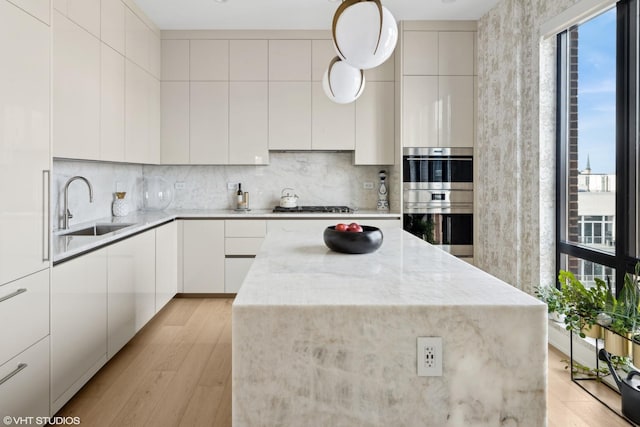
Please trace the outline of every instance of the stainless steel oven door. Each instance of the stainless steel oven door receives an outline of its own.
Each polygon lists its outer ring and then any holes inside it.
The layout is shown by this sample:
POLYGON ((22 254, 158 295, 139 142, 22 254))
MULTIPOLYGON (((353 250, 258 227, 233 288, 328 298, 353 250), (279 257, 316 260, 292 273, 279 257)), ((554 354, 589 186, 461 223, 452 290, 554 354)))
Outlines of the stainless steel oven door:
POLYGON ((473 213, 473 191, 452 190, 405 190, 403 192, 403 197, 404 213, 473 213))
POLYGON ((426 241, 439 247, 455 256, 462 257, 473 257, 473 213, 424 213, 420 214, 403 214, 404 229, 409 232, 426 241))
POLYGON ((473 190, 473 148, 417 148, 413 147, 403 149, 403 186, 405 190, 414 189, 436 189, 473 190))

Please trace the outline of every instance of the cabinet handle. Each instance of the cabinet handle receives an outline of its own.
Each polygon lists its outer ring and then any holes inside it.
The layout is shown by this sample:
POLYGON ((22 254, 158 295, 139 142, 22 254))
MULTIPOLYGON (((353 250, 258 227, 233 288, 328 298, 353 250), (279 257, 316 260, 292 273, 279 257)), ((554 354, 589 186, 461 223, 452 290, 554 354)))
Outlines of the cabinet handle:
POLYGON ((0 380, 0 385, 4 384, 6 382, 11 378, 16 375, 21 371, 25 369, 28 365, 25 363, 20 363, 15 370, 10 373, 0 380))
POLYGON ((26 292, 28 290, 24 288, 19 288, 21 289, 18 289, 12 293, 2 297, 0 297, 0 302, 2 302, 12 298, 26 292))
POLYGON ((45 262, 50 261, 50 236, 51 232, 50 209, 50 170, 42 170, 43 186, 43 219, 42 242, 43 247, 42 250, 42 261, 45 262))

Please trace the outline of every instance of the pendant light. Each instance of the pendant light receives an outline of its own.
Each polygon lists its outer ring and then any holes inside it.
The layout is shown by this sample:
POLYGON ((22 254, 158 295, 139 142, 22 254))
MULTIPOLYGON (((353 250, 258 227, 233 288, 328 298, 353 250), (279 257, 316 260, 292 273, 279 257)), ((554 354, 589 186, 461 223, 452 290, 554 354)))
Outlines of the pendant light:
POLYGON ((398 29, 395 19, 389 10, 381 4, 381 0, 344 0, 338 7, 334 15, 332 29, 332 34, 334 46, 339 57, 345 62, 358 69, 364 70, 373 68, 382 64, 393 54, 398 38, 398 29))
POLYGON ((363 70, 355 68, 343 61, 339 58, 335 57, 331 61, 323 77, 323 89, 328 98, 334 102, 340 104, 345 104, 353 102, 360 96, 364 89, 365 83, 365 79, 363 70))

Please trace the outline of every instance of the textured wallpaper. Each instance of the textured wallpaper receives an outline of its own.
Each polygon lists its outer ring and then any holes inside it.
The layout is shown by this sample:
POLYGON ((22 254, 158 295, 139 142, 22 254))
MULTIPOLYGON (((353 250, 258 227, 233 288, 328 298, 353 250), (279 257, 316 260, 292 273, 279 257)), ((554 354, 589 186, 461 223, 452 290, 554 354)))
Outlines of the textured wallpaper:
POLYGON ((476 237, 474 251, 475 264, 486 271, 531 294, 536 285, 553 281, 553 268, 555 229, 553 221, 555 160, 553 136, 553 82, 555 78, 550 60, 554 56, 553 40, 542 41, 540 30, 542 24, 574 4, 577 0, 502 0, 478 22, 478 127, 474 158, 476 167, 475 190, 477 213, 475 221, 476 237))

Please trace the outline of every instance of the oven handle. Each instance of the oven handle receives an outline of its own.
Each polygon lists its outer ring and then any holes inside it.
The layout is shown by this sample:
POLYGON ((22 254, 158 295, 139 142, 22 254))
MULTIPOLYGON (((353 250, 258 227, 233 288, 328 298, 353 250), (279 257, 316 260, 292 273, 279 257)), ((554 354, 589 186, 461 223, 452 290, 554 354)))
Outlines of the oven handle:
POLYGON ((453 206, 450 204, 445 204, 433 206, 425 206, 424 204, 419 206, 411 206, 405 204, 404 209, 404 213, 411 214, 473 214, 473 205, 464 204, 460 205, 453 206))
POLYGON ((404 160, 409 161, 421 161, 436 160, 440 161, 444 160, 467 161, 473 161, 473 157, 458 157, 446 155, 444 156, 436 156, 430 155, 432 156, 410 157, 405 156, 404 160))

